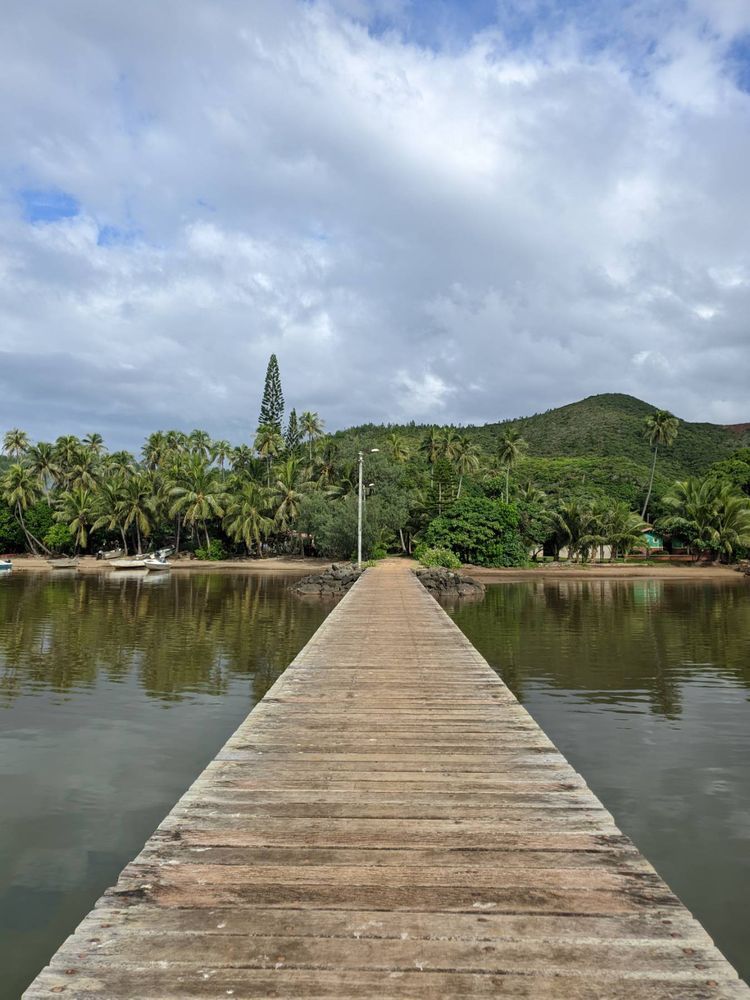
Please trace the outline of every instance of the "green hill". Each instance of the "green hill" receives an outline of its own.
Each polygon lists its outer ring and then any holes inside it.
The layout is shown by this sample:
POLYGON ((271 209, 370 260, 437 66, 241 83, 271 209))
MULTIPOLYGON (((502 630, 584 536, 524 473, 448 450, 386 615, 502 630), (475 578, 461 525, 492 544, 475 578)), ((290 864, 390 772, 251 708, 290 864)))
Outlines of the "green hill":
MULTIPOLYGON (((643 435, 643 419, 658 408, 632 396, 621 394, 600 394, 560 407, 530 416, 477 426, 467 426, 460 429, 479 444, 486 454, 494 453, 505 430, 510 426, 518 427, 528 443, 529 458, 610 458, 627 459, 641 466, 649 466, 652 452, 643 435)), ((741 424, 731 428, 709 423, 696 423, 680 420, 678 436, 674 446, 661 450, 659 466, 661 475, 673 479, 703 472, 714 462, 725 458, 735 450, 750 445, 750 427, 741 424)), ((430 426, 411 423, 404 425, 364 425, 339 432, 334 436, 343 443, 356 441, 366 446, 373 446, 384 440, 386 433, 396 430, 415 444, 430 426)))

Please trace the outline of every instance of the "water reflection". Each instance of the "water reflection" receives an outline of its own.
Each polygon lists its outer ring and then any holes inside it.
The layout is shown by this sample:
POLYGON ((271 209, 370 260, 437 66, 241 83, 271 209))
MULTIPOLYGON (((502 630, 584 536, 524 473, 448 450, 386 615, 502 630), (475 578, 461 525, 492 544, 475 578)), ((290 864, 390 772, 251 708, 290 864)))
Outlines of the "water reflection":
POLYGON ((327 609, 294 599, 285 588, 290 580, 225 574, 173 574, 168 577, 58 574, 18 574, 0 581, 0 779, 3 816, 0 843, 0 998, 15 998, 141 846, 150 833, 317 628, 327 609))
POLYGON ((657 581, 534 581, 489 587, 485 602, 450 609, 456 621, 603 801, 624 831, 629 834, 703 924, 744 978, 750 977, 750 698, 750 585, 740 577, 736 583, 706 585, 657 581))
POLYGON ((20 695, 43 689, 61 693, 87 688, 103 678, 117 682, 134 675, 146 694, 164 700, 179 700, 194 691, 223 694, 232 675, 252 676, 254 697, 260 699, 324 615, 322 609, 289 598, 279 579, 221 574, 145 575, 141 573, 70 574, 61 571, 55 574, 18 574, 0 587, 0 707, 7 707, 20 695))
POLYGON ((681 714, 681 685, 698 664, 710 667, 713 674, 750 687, 750 589, 741 578, 736 585, 696 585, 650 580, 536 581, 488 587, 486 601, 452 610, 458 623, 489 661, 497 665, 504 679, 522 701, 528 680, 544 678, 551 686, 580 691, 585 698, 617 705, 646 693, 652 711, 673 720, 681 714))

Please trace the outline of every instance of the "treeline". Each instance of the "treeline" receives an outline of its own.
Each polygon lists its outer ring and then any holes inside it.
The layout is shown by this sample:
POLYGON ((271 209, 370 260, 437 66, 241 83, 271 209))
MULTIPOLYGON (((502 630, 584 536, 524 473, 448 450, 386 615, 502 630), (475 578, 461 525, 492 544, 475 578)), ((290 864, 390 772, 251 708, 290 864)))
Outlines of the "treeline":
POLYGON ((659 458, 673 445, 680 428, 673 415, 658 410, 647 415, 640 430, 651 449, 652 466, 630 479, 634 464, 628 459, 545 459, 527 456, 527 442, 518 427, 509 426, 490 452, 457 428, 429 428, 418 437, 385 428, 369 428, 360 440, 345 434, 325 435, 323 420, 314 411, 292 409, 284 421, 284 401, 276 357, 270 358, 257 430, 252 444, 231 445, 200 430, 151 433, 137 456, 126 451, 108 452, 101 435, 63 436, 52 442, 32 442, 21 429, 5 433, 2 449, 10 463, 0 476, 0 551, 89 552, 118 545, 135 552, 165 545, 194 551, 199 558, 296 553, 349 559, 356 549, 358 453, 364 451, 365 489, 364 552, 370 557, 413 552, 418 545, 444 550, 463 561, 483 565, 520 565, 543 554, 586 560, 608 553, 616 559, 643 547, 646 529, 669 533, 695 553, 730 560, 750 548, 750 448, 714 465, 706 474, 661 486, 659 479, 659 458))

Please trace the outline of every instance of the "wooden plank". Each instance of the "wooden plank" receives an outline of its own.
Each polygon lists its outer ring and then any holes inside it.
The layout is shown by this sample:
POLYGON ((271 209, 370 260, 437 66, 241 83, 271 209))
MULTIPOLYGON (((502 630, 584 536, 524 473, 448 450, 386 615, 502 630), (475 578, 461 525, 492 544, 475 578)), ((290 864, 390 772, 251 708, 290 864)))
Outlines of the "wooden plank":
POLYGON ((626 837, 592 792, 405 566, 391 561, 365 574, 181 800, 24 995, 31 1000, 60 996, 149 1000, 198 997, 413 998, 490 997, 718 1000, 750 996, 749 991, 697 923, 626 837))

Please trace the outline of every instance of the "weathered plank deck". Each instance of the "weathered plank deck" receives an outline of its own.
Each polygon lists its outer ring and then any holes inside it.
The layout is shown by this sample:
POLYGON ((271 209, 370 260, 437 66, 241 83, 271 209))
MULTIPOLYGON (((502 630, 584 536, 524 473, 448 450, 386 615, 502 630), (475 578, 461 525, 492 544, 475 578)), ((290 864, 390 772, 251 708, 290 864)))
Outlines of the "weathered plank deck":
POLYGON ((24 995, 30 1000, 62 995, 79 998, 379 998, 509 997, 641 1000, 750 997, 750 991, 549 740, 411 573, 398 563, 387 563, 365 574, 210 765, 24 995))

